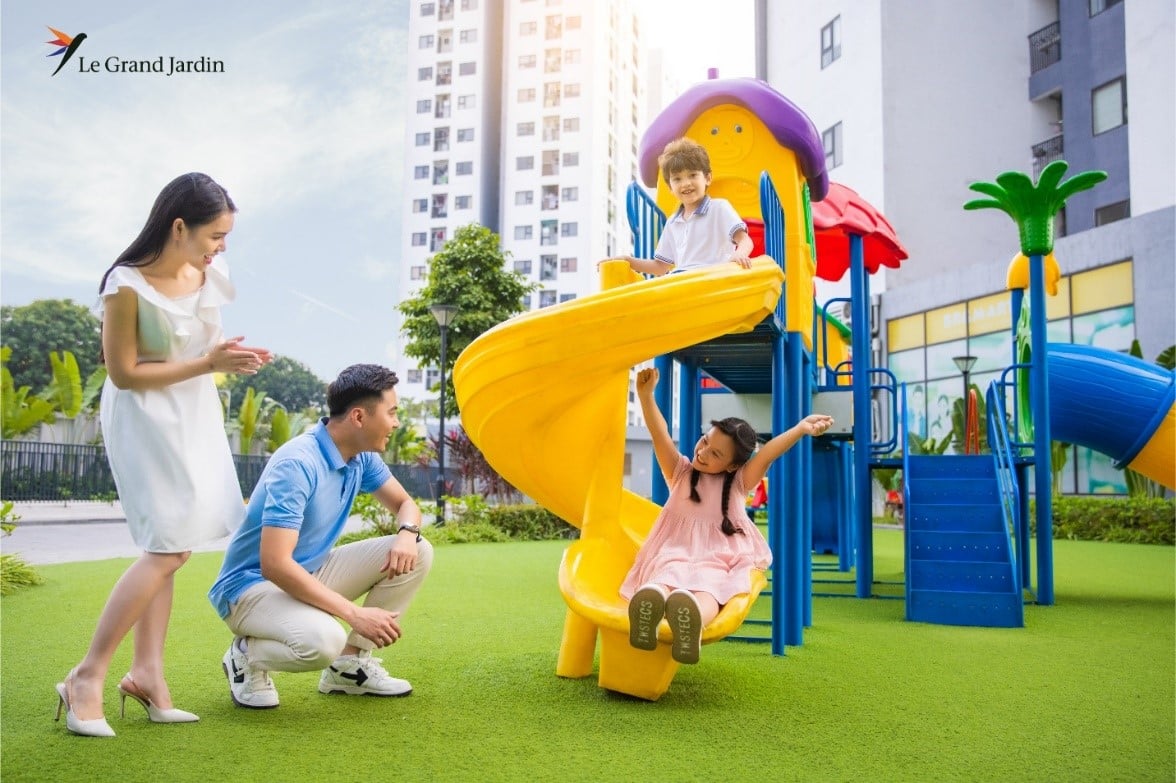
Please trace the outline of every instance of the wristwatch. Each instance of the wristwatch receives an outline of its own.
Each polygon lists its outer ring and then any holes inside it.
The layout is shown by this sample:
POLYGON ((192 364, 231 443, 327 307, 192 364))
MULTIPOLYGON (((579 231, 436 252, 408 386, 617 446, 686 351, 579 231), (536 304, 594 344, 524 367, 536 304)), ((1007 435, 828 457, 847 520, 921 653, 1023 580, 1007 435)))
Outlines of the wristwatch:
POLYGON ((421 530, 421 526, 406 523, 402 523, 399 527, 398 532, 406 530, 416 535, 416 541, 419 542, 422 540, 421 530))

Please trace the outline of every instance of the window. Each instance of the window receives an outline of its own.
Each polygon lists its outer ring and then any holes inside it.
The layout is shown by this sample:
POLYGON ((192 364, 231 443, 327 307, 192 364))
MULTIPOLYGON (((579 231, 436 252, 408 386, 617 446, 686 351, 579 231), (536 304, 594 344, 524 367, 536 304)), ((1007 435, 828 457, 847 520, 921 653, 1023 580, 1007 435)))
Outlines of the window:
POLYGON ((411 237, 411 246, 424 246, 427 241, 427 236, 426 232, 414 232, 411 237))
POLYGON ((562 60, 561 50, 557 48, 545 50, 545 65, 544 72, 549 73, 560 72, 562 60))
POLYGON ((472 75, 476 73, 476 62, 464 62, 459 64, 459 75, 465 76, 468 75, 472 75))
POLYGON ((562 19, 560 15, 552 15, 546 17, 545 30, 545 40, 559 39, 562 35, 562 19))
POLYGON ((430 132, 420 132, 415 134, 415 146, 428 146, 432 140, 430 132))
POLYGON ((577 271, 577 258, 573 257, 565 257, 560 259, 560 272, 569 272, 573 273, 577 271))
POLYGON ((526 136, 533 136, 535 133, 535 122, 521 122, 517 124, 516 135, 521 137, 526 136))
POLYGON ((433 79, 433 69, 430 65, 429 67, 422 67, 418 69, 418 81, 429 81, 433 79))
POLYGON ((452 78, 452 62, 442 62, 437 64, 437 73, 436 84, 442 86, 451 84, 452 78))
POLYGON ((541 245, 553 245, 557 244, 558 220, 545 220, 541 222, 541 245))
POLYGON ((476 29, 466 29, 461 31, 460 30, 459 39, 461 43, 475 43, 478 39, 476 29))
POLYGON ((561 198, 565 201, 578 201, 578 187, 564 187, 561 192, 561 198))
POLYGON ((459 161, 456 165, 456 175, 472 175, 473 171, 473 161, 459 161))
POLYGON ((534 156, 520 156, 516 158, 516 170, 520 171, 529 170, 533 170, 535 164, 534 161, 534 156))
POLYGON ((439 21, 451 20, 453 17, 453 4, 452 0, 441 0, 438 16, 439 21))
POLYGON ((577 15, 575 16, 567 16, 565 20, 565 25, 567 30, 577 29, 581 29, 581 17, 577 15))
POLYGON ((561 85, 557 81, 556 83, 545 83, 544 88, 544 106, 550 108, 560 106, 560 101, 561 85))
POLYGON ((425 279, 426 275, 425 270, 425 266, 420 265, 410 267, 410 280, 420 280, 425 279))
POLYGON ((1122 0, 1089 0, 1089 16, 1092 17, 1122 2, 1122 0))
POLYGON ((407 371, 407 383, 420 383, 422 380, 422 371, 418 368, 414 368, 407 371))
POLYGON ((551 210, 558 209, 559 205, 558 185, 544 185, 542 191, 541 210, 551 210))
POLYGON ((478 8, 478 4, 477 0, 461 0, 461 10, 466 11, 475 10, 478 8))
POLYGON ((536 56, 532 54, 527 55, 520 55, 518 59, 518 67, 521 69, 530 69, 536 67, 536 56))
POLYGON ((462 95, 458 97, 457 105, 459 109, 468 109, 476 107, 476 96, 472 94, 467 95, 462 95))
POLYGON ((532 190, 515 191, 515 195, 514 204, 520 206, 529 205, 533 204, 534 194, 532 190))
POLYGON ((421 99, 416 102, 416 111, 418 114, 429 113, 432 109, 432 99, 421 99))
POLYGON ((532 268, 532 260, 515 260, 513 267, 515 272, 526 275, 531 274, 532 268))
POLYGON ((434 15, 435 9, 435 3, 431 2, 424 2, 420 4, 420 16, 430 16, 434 15))
POLYGON ((530 240, 533 236, 533 226, 529 225, 516 225, 514 228, 514 240, 530 240))
POLYGON ((450 96, 446 94, 436 96, 436 109, 434 114, 435 118, 442 119, 450 117, 450 96))
POLYGON ((1096 135, 1127 123, 1127 94, 1125 88, 1125 78, 1121 77, 1096 88, 1092 92, 1092 133, 1096 135))
POLYGON ((431 218, 447 218, 447 194, 435 194, 432 198, 432 205, 431 218))
POLYGON ((562 156, 562 162, 563 166, 568 167, 578 166, 579 160, 579 152, 565 152, 562 156))
POLYGON ((561 303, 574 300, 576 298, 576 294, 559 294, 559 302, 561 303))
POLYGON ((423 213, 428 211, 428 199, 413 199, 413 207, 412 211, 415 213, 423 213))
POLYGON ((580 118, 576 117, 571 117, 563 119, 563 128, 564 132, 578 132, 580 129, 580 118))
POLYGON ((519 23, 519 32, 521 36, 527 36, 536 34, 537 30, 537 22, 533 21, 519 23))
POLYGON ((430 240, 430 251, 435 252, 440 251, 444 245, 446 240, 446 229, 442 227, 443 228, 434 228, 431 233, 430 240))
POLYGON ((558 175, 559 171, 559 153, 555 150, 547 150, 543 152, 542 165, 542 175, 547 176, 554 175, 558 175))
POLYGON ((821 29, 821 69, 827 67, 840 57, 841 51, 840 17, 838 16, 821 29))
POLYGON ((472 197, 468 195, 455 196, 455 210, 466 210, 472 208, 472 197))
POLYGON ((1130 217, 1130 199, 1098 207, 1095 211, 1095 226, 1100 226, 1130 217))
POLYGON ((518 90, 517 96, 520 103, 534 102, 536 97, 536 90, 533 88, 523 88, 518 90))
POLYGON ((540 298, 539 307, 547 307, 556 304, 557 298, 557 292, 553 290, 545 290, 540 292, 540 298))
POLYGON ((568 83, 564 85, 564 97, 571 98, 579 97, 581 93, 581 85, 578 83, 568 83))
POLYGON ((449 127, 435 128, 434 135, 434 151, 447 151, 449 148, 449 127))
POLYGON ((429 176, 429 167, 426 165, 414 166, 414 179, 427 179, 429 176))
POLYGON ((436 368, 427 368, 425 372, 425 378, 424 383, 429 388, 433 388, 439 384, 439 370, 436 368))
POLYGON ((545 117, 543 121, 543 142, 558 141, 560 136, 560 120, 558 116, 552 116, 550 117, 545 117))
POLYGON ((574 222, 563 222, 560 227, 560 235, 566 237, 575 237, 578 233, 578 223, 574 222))
POLYGON ((474 128, 465 128, 463 129, 459 129, 457 133, 457 142, 472 142, 474 139, 474 128))
POLYGON ((433 175, 432 180, 433 184, 448 184, 448 161, 443 160, 441 161, 435 161, 433 167, 433 175))
POLYGON ((564 54, 564 60, 565 64, 577 64, 581 62, 581 51, 578 49, 568 49, 564 54))
POLYGON ((545 281, 555 280, 557 278, 558 266, 557 256, 553 255, 542 255, 541 259, 540 280, 545 281))
POLYGON ((433 35, 421 35, 418 41, 418 49, 432 49, 435 40, 433 35))
POLYGON ((842 124, 839 122, 834 125, 822 133, 822 140, 825 156, 827 169, 832 169, 842 164, 842 124))

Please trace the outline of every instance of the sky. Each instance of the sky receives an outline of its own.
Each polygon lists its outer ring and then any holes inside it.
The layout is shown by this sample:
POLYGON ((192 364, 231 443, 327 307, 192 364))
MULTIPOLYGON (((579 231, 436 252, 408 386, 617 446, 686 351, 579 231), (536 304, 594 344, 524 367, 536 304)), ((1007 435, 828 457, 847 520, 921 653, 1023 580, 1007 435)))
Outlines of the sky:
MULTIPOLYGON (((87 0, 44 0, 0 4, 0 303, 10 306, 53 297, 93 306, 101 274, 138 233, 160 188, 180 173, 202 170, 228 189, 239 210, 225 256, 238 291, 237 301, 222 310, 226 332, 303 362, 325 380, 353 362, 392 362, 401 230, 406 25, 410 0, 210 0, 194 5, 173 0, 87 0), (222 73, 130 73, 105 70, 108 57, 124 61, 199 60, 224 63, 222 73), (59 73, 48 27, 85 39, 59 73)), ((707 67, 719 67, 722 77, 753 75, 752 0, 704 3, 699 0, 639 0, 651 43, 662 47, 683 86, 705 79, 707 67)), ((564 0, 565 9, 590 0, 564 0)))

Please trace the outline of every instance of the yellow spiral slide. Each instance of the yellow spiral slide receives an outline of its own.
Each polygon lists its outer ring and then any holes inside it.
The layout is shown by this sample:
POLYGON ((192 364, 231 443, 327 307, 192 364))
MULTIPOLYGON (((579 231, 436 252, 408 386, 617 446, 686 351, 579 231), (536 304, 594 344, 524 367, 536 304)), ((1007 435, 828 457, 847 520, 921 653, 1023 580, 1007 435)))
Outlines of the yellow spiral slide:
MULTIPOLYGON (((556 674, 569 678, 591 675, 597 635, 601 640, 599 684, 604 688, 655 701, 666 691, 679 665, 670 656, 668 624, 662 623, 656 652, 629 647, 626 603, 617 592, 660 507, 622 488, 629 373, 640 362, 727 334, 749 331, 773 312, 785 277, 772 258, 759 257, 748 271, 732 264, 645 280, 632 273, 622 260, 602 264, 602 292, 512 318, 481 335, 458 357, 453 376, 464 429, 496 470, 529 497, 581 530, 581 537, 566 550, 559 572, 559 585, 568 607, 556 674)), ((745 598, 732 600, 704 631, 703 642, 717 640, 737 629, 766 580, 758 576, 745 598)))

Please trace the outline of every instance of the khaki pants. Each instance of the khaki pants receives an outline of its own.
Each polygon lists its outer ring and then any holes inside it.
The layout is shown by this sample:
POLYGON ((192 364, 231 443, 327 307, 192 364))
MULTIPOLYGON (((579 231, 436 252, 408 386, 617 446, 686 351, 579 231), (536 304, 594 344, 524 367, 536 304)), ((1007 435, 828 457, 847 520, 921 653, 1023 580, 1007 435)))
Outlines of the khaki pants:
MULTIPOLYGON (((325 669, 337 658, 347 643, 368 651, 376 647, 371 641, 353 631, 349 635, 334 616, 290 596, 271 582, 265 581, 246 590, 232 606, 225 622, 235 635, 247 637, 248 657, 250 664, 267 671, 301 672, 325 669)), ((329 588, 352 601, 367 593, 363 606, 378 606, 388 611, 404 613, 430 570, 433 558, 433 548, 426 539, 418 543, 419 557, 414 571, 390 579, 380 569, 385 563, 394 538, 390 536, 359 541, 333 549, 322 567, 312 575, 329 588)))

